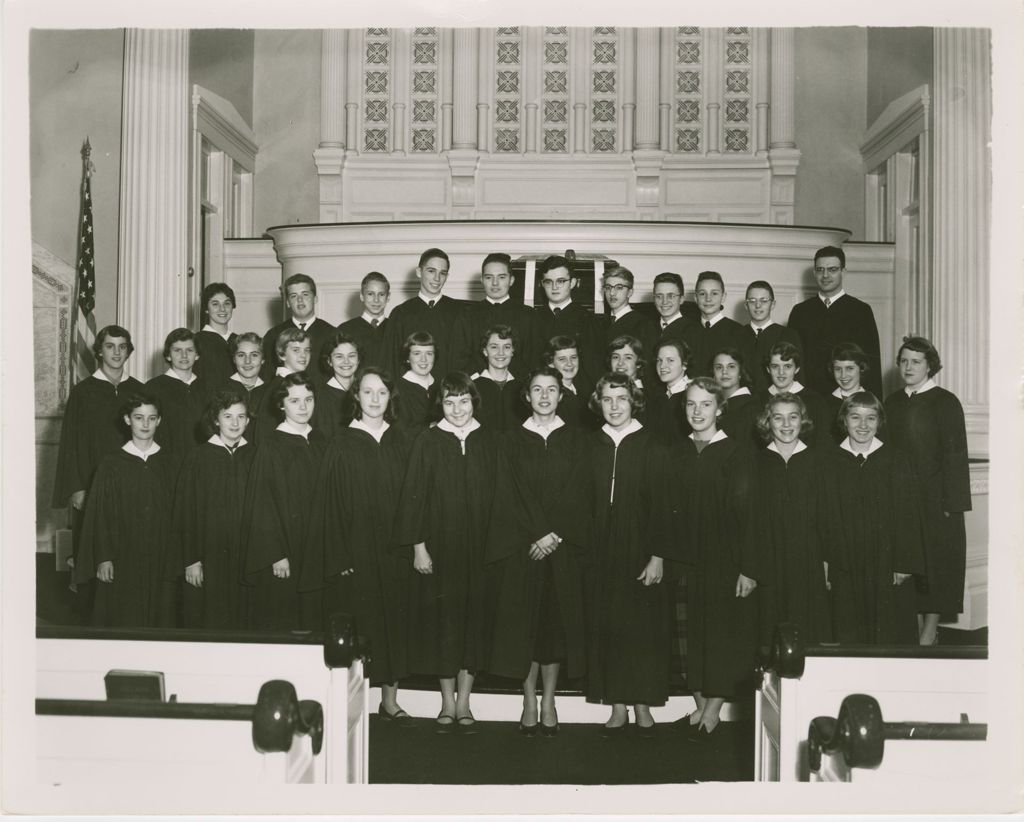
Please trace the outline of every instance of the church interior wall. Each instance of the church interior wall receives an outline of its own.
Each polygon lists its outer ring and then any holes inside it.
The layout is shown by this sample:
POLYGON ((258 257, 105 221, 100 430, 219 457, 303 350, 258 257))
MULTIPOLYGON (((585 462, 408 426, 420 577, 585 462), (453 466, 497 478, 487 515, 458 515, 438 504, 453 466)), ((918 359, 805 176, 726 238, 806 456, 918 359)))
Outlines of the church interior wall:
POLYGON ((795 37, 795 137, 801 156, 796 181, 794 224, 838 227, 851 230, 853 240, 864 240, 864 175, 859 147, 867 127, 865 93, 868 72, 867 29, 860 27, 796 28, 795 37))
POLYGON ((196 29, 189 33, 189 69, 190 83, 199 85, 220 96, 232 104, 250 127, 253 123, 254 50, 255 34, 254 30, 234 29, 196 29))
POLYGON ((118 249, 119 185, 123 51, 124 30, 34 30, 30 38, 31 219, 33 240, 73 267, 76 255, 82 144, 89 137, 95 171, 91 181, 93 204, 97 290, 96 320, 100 326, 116 320, 118 249))
POLYGON ((922 27, 904 28, 868 28, 867 33, 867 125, 871 125, 885 109, 887 105, 904 94, 926 84, 931 87, 933 80, 933 29, 922 27))
POLYGON ((254 67, 254 128, 259 144, 255 182, 254 213, 254 232, 258 237, 269 226, 291 223, 315 223, 319 221, 319 211, 316 170, 313 161, 313 152, 319 144, 320 111, 321 32, 317 30, 265 30, 256 32, 254 67))

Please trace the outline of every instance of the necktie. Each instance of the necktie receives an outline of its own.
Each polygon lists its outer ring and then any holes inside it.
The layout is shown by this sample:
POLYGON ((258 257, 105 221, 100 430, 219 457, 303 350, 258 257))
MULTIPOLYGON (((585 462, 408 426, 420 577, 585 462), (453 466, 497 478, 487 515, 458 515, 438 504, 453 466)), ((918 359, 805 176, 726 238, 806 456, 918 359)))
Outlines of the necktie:
POLYGON ((859 466, 863 466, 866 461, 866 456, 862 453, 858 453, 856 456, 859 466))
POLYGON ((761 328, 756 328, 754 329, 755 333, 755 338, 759 337, 762 330, 761 328))
POLYGON ((435 304, 435 300, 429 300, 427 304, 428 304, 428 308, 433 308, 435 304))
POLYGON ((371 327, 373 328, 377 328, 379 324, 379 320, 375 318, 375 319, 371 320, 371 327))
POLYGON ((670 389, 669 389, 667 390, 666 391, 666 395, 668 399, 671 399, 673 395, 670 389))
POLYGON ((824 304, 826 308, 826 309, 830 307, 831 303, 831 299, 826 297, 824 300, 824 304))
POLYGON ((669 324, 665 319, 661 320, 661 327, 663 331, 666 330, 669 324))
POLYGON ((909 396, 912 397, 916 395, 917 391, 915 390, 914 390, 910 392, 909 396))
POLYGON ((557 307, 552 310, 553 315, 557 317, 558 316, 559 316, 563 309, 559 307, 557 307))
POLYGON ((711 325, 710 321, 705 319, 704 324, 704 328, 706 329, 710 329, 711 325))
POLYGON ((303 322, 299 324, 299 328, 301 331, 305 331, 307 323, 303 322))

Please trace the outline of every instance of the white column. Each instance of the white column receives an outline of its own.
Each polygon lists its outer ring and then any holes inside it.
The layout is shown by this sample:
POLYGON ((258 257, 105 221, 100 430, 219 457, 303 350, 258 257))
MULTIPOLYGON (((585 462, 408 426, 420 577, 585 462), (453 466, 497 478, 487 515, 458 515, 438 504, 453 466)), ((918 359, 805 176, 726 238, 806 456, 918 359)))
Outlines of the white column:
POLYGON ((459 28, 454 30, 454 67, 453 90, 454 120, 452 149, 477 149, 477 114, 479 70, 478 66, 479 40, 479 30, 472 28, 459 28))
POLYGON ((988 456, 988 340, 990 200, 991 65, 989 33, 982 29, 935 28, 934 33, 934 214, 932 278, 932 337, 944 363, 938 382, 958 396, 965 408, 971 456, 988 456))
POLYGON ((674 28, 661 28, 661 50, 659 70, 660 74, 659 117, 659 146, 661 150, 667 152, 671 150, 672 129, 674 78, 674 28))
POLYGON ((753 73, 753 93, 755 109, 755 154, 761 158, 767 155, 769 143, 769 65, 770 50, 768 30, 763 28, 752 29, 754 50, 756 61, 753 73))
POLYGON ((452 148, 453 124, 453 104, 452 100, 454 63, 453 50, 453 31, 448 28, 439 29, 440 36, 440 74, 442 91, 440 100, 441 106, 441 150, 446 152, 452 148))
POLYGON ((541 97, 541 67, 543 63, 543 28, 532 27, 522 27, 522 46, 521 63, 523 79, 524 127, 524 145, 526 154, 536 154, 538 150, 538 138, 540 133, 539 114, 539 104, 541 97))
POLYGON ((590 56, 591 42, 589 29, 582 27, 569 27, 571 64, 569 68, 569 85, 573 116, 572 124, 573 144, 572 154, 588 154, 588 141, 587 114, 591 97, 591 65, 590 56))
POLYGON ((321 222, 336 222, 343 219, 342 191, 342 170, 344 162, 346 142, 346 92, 347 32, 339 29, 330 29, 322 31, 321 50, 321 131, 319 147, 313 152, 318 178, 319 218, 321 222))
POLYGON ((118 320, 132 332, 136 351, 127 366, 131 375, 144 380, 161 370, 163 341, 168 332, 186 322, 188 289, 187 252, 189 99, 187 30, 151 30, 126 29, 123 76, 118 282, 118 320))
POLYGON ((660 31, 656 28, 640 28, 635 31, 637 48, 635 56, 636 70, 636 150, 659 149, 659 95, 660 31))
POLYGON ((358 154, 361 149, 359 141, 358 122, 359 101, 362 95, 362 85, 361 58, 364 41, 364 29, 349 29, 347 38, 346 117, 346 145, 348 154, 358 154))
POLYGON ((409 29, 392 29, 392 57, 391 61, 392 73, 392 155, 402 156, 406 155, 406 144, 408 135, 407 104, 409 97, 411 66, 411 42, 409 29))
POLYGON ((794 109, 795 92, 794 87, 794 30, 790 28, 772 28, 770 35, 770 64, 771 68, 769 113, 768 158, 772 173, 769 208, 769 221, 773 224, 792 224, 794 220, 795 180, 800 154, 795 142, 794 109))
POLYGON ((721 105, 723 97, 722 92, 721 71, 724 33, 722 29, 705 29, 704 36, 703 82, 706 89, 707 110, 706 115, 706 145, 705 154, 712 156, 721 155, 721 105))

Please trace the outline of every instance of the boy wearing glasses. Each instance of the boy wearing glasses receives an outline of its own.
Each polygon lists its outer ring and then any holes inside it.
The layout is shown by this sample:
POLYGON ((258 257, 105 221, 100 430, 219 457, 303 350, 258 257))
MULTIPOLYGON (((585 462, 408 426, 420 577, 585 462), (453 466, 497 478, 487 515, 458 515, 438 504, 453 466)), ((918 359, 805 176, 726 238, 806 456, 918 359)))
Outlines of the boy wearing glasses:
POLYGON ((558 337, 568 337, 576 342, 580 368, 595 381, 600 372, 603 348, 596 344, 594 329, 595 316, 582 305, 573 301, 572 295, 578 284, 578 278, 573 275, 569 261, 561 255, 552 255, 545 259, 539 267, 541 281, 546 297, 546 302, 535 307, 542 339, 547 343, 558 337))
POLYGON ((794 306, 790 315, 788 326, 797 332, 804 344, 805 365, 802 377, 807 385, 823 395, 830 394, 834 386, 831 373, 830 355, 833 348, 841 344, 856 343, 867 354, 869 368, 863 387, 877 396, 882 396, 880 351, 878 330, 871 307, 866 303, 851 296, 843 290, 846 256, 839 247, 827 246, 817 251, 814 258, 814 274, 818 287, 818 294, 794 306))
POLYGON ((699 311, 694 303, 683 302, 684 288, 682 278, 676 272, 662 272, 655 277, 653 283, 654 304, 659 317, 659 326, 660 340, 672 339, 681 340, 686 330, 699 319, 699 311))
POLYGON ((603 292, 608 311, 603 328, 602 346, 606 348, 612 341, 622 336, 632 336, 639 340, 645 352, 654 352, 659 334, 659 329, 655 321, 642 312, 633 310, 629 302, 634 290, 634 274, 629 270, 619 265, 605 272, 603 283, 603 292))
POLYGON ((802 351, 803 347, 799 335, 795 330, 777 323, 771 317, 775 304, 774 288, 767 281, 759 280, 750 283, 747 288, 745 298, 745 306, 750 318, 749 324, 743 326, 741 337, 745 346, 741 349, 752 376, 754 394, 766 391, 770 381, 767 376, 767 365, 769 354, 773 346, 780 342, 788 342, 802 351))

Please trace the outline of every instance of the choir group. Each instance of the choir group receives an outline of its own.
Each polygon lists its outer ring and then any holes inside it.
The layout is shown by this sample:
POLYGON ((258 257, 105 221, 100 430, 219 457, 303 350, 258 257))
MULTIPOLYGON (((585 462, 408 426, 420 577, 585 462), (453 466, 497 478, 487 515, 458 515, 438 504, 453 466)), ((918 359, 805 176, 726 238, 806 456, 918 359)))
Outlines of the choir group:
POLYGON ((382 689, 381 718, 406 723, 397 699, 398 682, 412 673, 440 678, 439 733, 474 730, 470 699, 475 674, 484 671, 523 682, 522 734, 557 734, 555 690, 559 676, 583 682, 588 700, 612 706, 603 735, 624 733, 631 705, 639 734, 653 734, 651 707, 666 702, 673 658, 681 656, 697 708, 680 727, 695 742, 712 737, 724 701, 742 695, 776 623, 796 622, 811 641, 934 644, 940 614, 961 611, 965 556, 963 512, 970 508, 965 425, 959 400, 932 380, 942 364, 928 340, 908 336, 895 357, 904 387, 882 402, 878 338, 870 308, 843 291, 844 252, 827 246, 814 257, 819 294, 794 307, 788 327, 772 321, 772 284, 757 280, 746 289, 747 326, 724 316, 722 277, 711 270, 697 275, 696 303, 683 302, 684 284, 675 272, 654 277, 654 312, 630 305, 634 275, 621 266, 604 272, 606 315, 595 315, 571 299, 577 283, 568 260, 552 256, 539 268, 547 301, 534 309, 510 300, 511 260, 493 253, 482 262, 483 301, 466 304, 443 295, 450 262, 441 249, 427 249, 416 268, 421 293, 386 313, 390 282, 376 271, 363 278, 361 315, 336 327, 316 316, 316 284, 305 274, 290 276, 282 289, 292 316, 263 335, 230 332, 235 294, 221 282, 203 290, 203 330, 174 329, 165 339, 166 372, 142 384, 124 373, 132 348, 130 331, 112 324, 96 335, 97 372, 71 389, 62 432, 54 504, 76 514, 74 577, 97 625, 205 627, 273 631, 320 627, 325 614, 349 611, 372 646, 368 675, 382 689))

